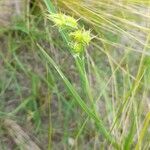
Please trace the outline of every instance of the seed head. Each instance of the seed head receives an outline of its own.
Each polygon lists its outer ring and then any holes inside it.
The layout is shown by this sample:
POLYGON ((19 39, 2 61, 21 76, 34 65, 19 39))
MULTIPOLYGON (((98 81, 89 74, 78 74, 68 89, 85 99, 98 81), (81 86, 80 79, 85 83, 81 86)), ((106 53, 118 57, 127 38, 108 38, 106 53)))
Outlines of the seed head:
POLYGON ((72 37, 76 42, 81 43, 84 45, 89 45, 89 43, 91 40, 92 39, 90 35, 90 31, 85 31, 85 29, 81 29, 83 30, 77 30, 73 32, 70 33, 70 37, 72 37))
POLYGON ((77 20, 76 21, 73 17, 69 16, 68 16, 64 14, 58 13, 60 14, 54 14, 48 15, 48 19, 52 20, 55 24, 57 26, 61 28, 72 29, 78 29, 78 25, 77 20))
POLYGON ((74 43, 73 49, 75 53, 82 53, 80 52, 84 51, 84 46, 80 43, 74 43))

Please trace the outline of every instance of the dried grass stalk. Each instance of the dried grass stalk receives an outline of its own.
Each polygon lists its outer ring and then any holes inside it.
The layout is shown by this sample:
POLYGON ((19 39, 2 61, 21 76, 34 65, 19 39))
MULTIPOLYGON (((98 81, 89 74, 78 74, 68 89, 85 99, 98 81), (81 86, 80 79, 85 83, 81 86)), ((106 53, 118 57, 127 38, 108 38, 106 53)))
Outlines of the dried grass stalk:
POLYGON ((16 122, 10 119, 4 119, 3 124, 4 128, 6 129, 8 133, 16 144, 20 147, 25 150, 40 150, 40 149, 31 139, 22 129, 16 122))

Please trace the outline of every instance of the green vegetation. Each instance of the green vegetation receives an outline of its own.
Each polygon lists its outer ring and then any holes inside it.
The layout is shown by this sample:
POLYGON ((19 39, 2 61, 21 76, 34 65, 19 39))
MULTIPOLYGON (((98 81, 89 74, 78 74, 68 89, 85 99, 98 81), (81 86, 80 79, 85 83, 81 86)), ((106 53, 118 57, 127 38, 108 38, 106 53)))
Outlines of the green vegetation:
POLYGON ((148 150, 150 146, 150 103, 149 99, 150 83, 150 2, 145 0, 129 0, 115 1, 105 0, 101 1, 95 0, 84 1, 80 0, 57 0, 57 2, 52 0, 31 1, 31 7, 26 16, 26 20, 17 20, 12 26, 5 28, 0 28, 0 149, 26 149, 29 144, 27 140, 34 140, 30 144, 35 148, 53 150, 57 149, 94 150, 108 149, 129 150, 133 149, 142 150, 148 150), (22 142, 22 137, 24 133, 24 138, 26 142, 22 142), (32 138, 29 139, 27 135, 32 138))

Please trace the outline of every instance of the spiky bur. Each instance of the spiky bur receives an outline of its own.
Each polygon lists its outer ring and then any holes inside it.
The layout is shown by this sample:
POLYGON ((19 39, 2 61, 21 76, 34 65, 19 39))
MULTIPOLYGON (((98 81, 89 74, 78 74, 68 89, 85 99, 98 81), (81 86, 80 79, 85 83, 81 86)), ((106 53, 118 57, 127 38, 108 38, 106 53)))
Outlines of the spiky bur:
POLYGON ((85 45, 89 45, 89 43, 91 40, 92 39, 90 35, 90 31, 85 31, 84 27, 82 30, 77 30, 73 32, 70 33, 70 37, 72 37, 76 42, 81 43, 85 45))
POLYGON ((85 31, 84 27, 83 29, 74 31, 75 32, 71 32, 69 35, 73 42, 72 41, 72 45, 71 45, 75 53, 79 53, 84 51, 84 50, 89 44, 92 38, 91 39, 90 31, 85 31))
POLYGON ((71 49, 73 53, 78 54, 79 54, 85 50, 85 49, 89 44, 91 40, 92 39, 90 35, 90 31, 86 31, 84 28, 80 29, 79 29, 77 20, 70 16, 63 14, 59 13, 57 14, 53 14, 47 15, 48 19, 49 19, 54 22, 55 25, 59 28, 63 30, 64 28, 66 36, 68 37, 67 42, 69 43, 67 43, 70 48, 71 49))
POLYGON ((54 22, 55 25, 60 28, 65 29, 78 29, 78 25, 77 20, 76 20, 72 17, 64 14, 58 13, 60 14, 53 14, 47 15, 48 19, 49 19, 54 22))
POLYGON ((81 44, 83 43, 73 42, 75 41, 69 43, 69 47, 72 49, 73 53, 78 54, 79 54, 84 51, 85 48, 86 47, 81 44))

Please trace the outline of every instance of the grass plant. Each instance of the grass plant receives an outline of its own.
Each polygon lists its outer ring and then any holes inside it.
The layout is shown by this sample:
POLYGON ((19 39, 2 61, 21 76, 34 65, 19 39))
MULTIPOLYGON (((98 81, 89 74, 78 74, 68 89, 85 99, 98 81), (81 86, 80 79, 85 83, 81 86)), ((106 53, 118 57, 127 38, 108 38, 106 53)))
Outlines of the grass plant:
POLYGON ((90 0, 86 1, 80 0, 39 0, 31 1, 31 5, 28 9, 26 16, 26 20, 17 20, 11 27, 0 28, 0 149, 26 149, 23 145, 17 144, 15 137, 21 137, 22 133, 17 132, 14 137, 10 132, 14 128, 8 129, 5 123, 8 119, 15 121, 15 125, 22 129, 31 137, 32 143, 36 143, 40 149, 67 149, 83 150, 87 149, 91 150, 108 149, 128 150, 132 149, 141 150, 148 150, 150 147, 150 134, 149 130, 150 126, 150 100, 149 102, 150 81, 150 4, 149 0, 104 0, 100 1, 96 0, 90 0))

